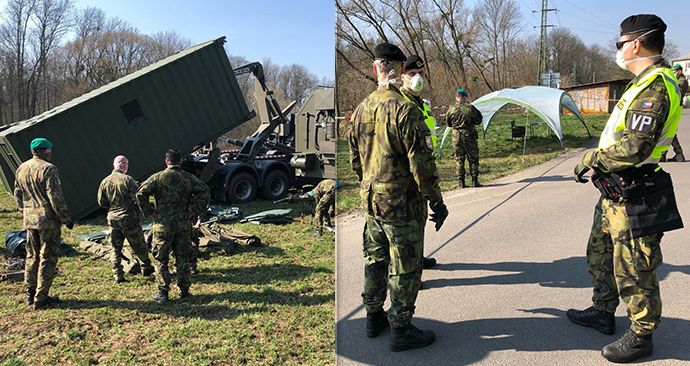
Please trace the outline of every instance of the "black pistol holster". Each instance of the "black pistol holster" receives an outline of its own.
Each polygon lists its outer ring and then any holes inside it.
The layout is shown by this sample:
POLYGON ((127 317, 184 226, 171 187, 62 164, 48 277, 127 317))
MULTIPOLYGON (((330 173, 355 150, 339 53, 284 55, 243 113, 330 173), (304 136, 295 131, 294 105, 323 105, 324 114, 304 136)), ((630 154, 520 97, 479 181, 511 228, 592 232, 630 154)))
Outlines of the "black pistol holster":
POLYGON ((655 164, 648 164, 637 168, 632 168, 614 173, 606 173, 596 169, 592 178, 593 184, 599 189, 603 196, 615 202, 624 204, 627 215, 629 220, 633 238, 684 228, 682 219, 678 211, 671 177, 668 173, 662 170, 655 164))

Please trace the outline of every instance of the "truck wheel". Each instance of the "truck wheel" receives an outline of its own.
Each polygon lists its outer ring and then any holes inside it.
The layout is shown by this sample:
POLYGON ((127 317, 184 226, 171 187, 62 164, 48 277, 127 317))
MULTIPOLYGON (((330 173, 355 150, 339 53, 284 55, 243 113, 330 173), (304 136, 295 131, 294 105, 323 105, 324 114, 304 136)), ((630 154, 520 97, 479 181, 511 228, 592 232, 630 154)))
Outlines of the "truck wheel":
POLYGON ((245 203, 251 201, 256 197, 257 189, 257 184, 255 179, 251 174, 244 172, 239 172, 241 173, 234 174, 228 185, 228 190, 226 193, 226 201, 236 203, 245 203))
POLYGON ((275 200, 280 199, 286 196, 288 192, 290 184, 289 178, 287 174, 281 170, 274 170, 267 174, 263 186, 262 196, 267 200, 275 200))

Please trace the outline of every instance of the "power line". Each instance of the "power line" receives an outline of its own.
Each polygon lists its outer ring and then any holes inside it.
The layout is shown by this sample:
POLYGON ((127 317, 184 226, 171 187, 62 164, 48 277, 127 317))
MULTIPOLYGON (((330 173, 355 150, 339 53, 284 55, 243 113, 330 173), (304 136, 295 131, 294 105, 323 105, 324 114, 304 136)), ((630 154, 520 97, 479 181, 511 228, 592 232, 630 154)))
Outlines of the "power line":
POLYGON ((580 7, 571 1, 569 0, 565 0, 568 2, 576 8, 583 12, 588 14, 602 21, 609 26, 613 27, 617 29, 618 29, 618 26, 602 18, 597 15, 586 10, 580 7))
POLYGON ((617 30, 617 27, 613 27, 613 28, 608 24, 592 21, 592 20, 575 14, 559 10, 559 12, 563 12, 565 14, 573 17, 590 23, 601 27, 615 29, 617 30))

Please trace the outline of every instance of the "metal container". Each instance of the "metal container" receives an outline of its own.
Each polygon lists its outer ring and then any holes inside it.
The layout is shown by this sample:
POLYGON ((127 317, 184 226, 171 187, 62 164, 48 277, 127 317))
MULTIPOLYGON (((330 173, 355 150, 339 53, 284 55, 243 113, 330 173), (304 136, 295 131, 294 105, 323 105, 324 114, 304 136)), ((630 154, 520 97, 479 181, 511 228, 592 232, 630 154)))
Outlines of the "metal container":
POLYGON ((68 207, 73 218, 81 218, 97 209, 96 195, 100 181, 111 172, 113 157, 121 154, 127 156, 130 162, 128 173, 140 182, 164 167, 164 154, 170 148, 175 148, 183 154, 187 154, 252 118, 254 113, 249 111, 223 46, 225 36, 184 50, 34 117, 0 129, 0 176, 7 190, 11 192, 14 184, 15 172, 19 164, 32 156, 28 145, 34 137, 45 137, 53 143, 53 163, 58 167, 68 207))

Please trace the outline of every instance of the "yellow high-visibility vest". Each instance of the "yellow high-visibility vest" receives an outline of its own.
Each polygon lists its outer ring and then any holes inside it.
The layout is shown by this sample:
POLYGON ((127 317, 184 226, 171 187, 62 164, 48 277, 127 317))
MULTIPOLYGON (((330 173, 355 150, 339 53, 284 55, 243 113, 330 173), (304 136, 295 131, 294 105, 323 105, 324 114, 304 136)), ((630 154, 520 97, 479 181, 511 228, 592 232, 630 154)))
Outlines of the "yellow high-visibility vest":
POLYGON ((401 93, 406 100, 411 102, 415 104, 420 110, 424 116, 424 120, 431 133, 431 138, 434 149, 436 148, 437 141, 436 132, 436 124, 435 119, 431 113, 431 109, 427 104, 423 102, 423 108, 419 108, 419 105, 414 101, 409 98, 403 90, 401 93))
POLYGON ((682 112, 680 105, 680 90, 675 75, 671 72, 669 68, 659 66, 648 73, 625 91, 620 100, 615 107, 601 135, 598 147, 600 149, 608 148, 620 140, 623 136, 627 120, 627 112, 636 100, 640 93, 658 77, 662 77, 668 94, 670 99, 669 111, 668 116, 664 124, 661 135, 650 156, 644 161, 635 166, 640 166, 646 164, 657 164, 661 158, 662 154, 668 150, 677 130, 682 112))

